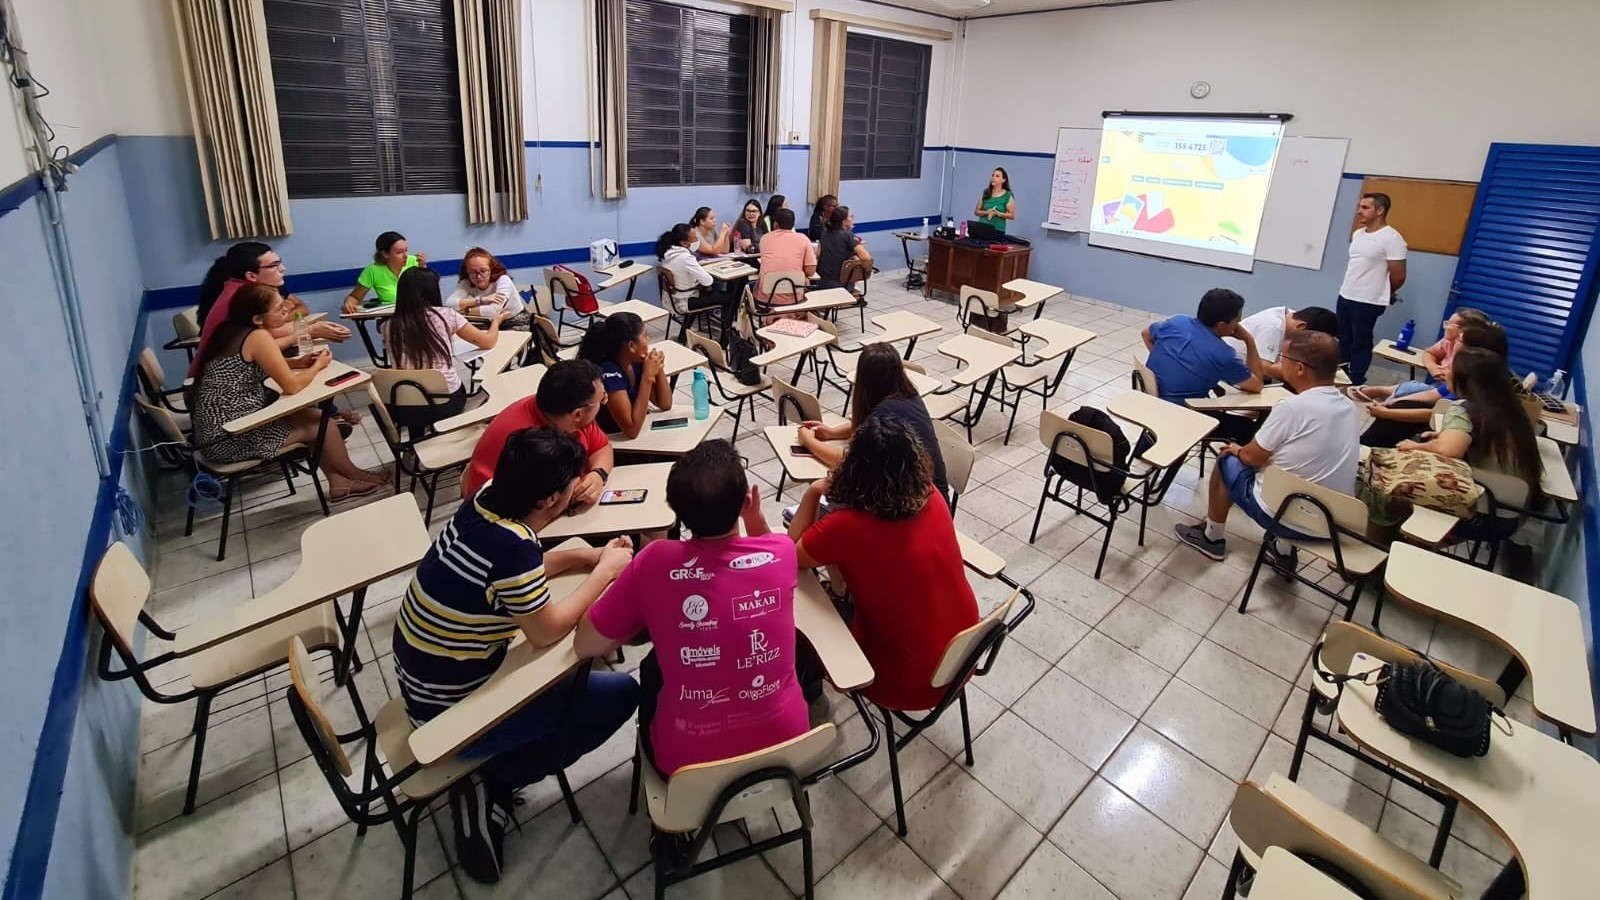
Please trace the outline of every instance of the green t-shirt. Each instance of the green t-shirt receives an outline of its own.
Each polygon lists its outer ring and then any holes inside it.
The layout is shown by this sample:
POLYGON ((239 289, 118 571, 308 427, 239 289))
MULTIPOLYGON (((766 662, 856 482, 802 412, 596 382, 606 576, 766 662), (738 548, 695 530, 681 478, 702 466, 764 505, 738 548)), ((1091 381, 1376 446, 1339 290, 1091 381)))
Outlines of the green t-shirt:
POLYGON ((1472 426, 1470 417, 1465 409, 1464 404, 1460 402, 1456 402, 1448 407, 1443 414, 1440 431, 1452 430, 1463 432, 1470 436, 1472 432, 1472 426))
MULTIPOLYGON (((1009 190, 998 196, 989 196, 985 194, 980 205, 980 212, 991 210, 1004 213, 1011 201, 1013 195, 1009 190)), ((992 224, 999 232, 1005 232, 1008 220, 1000 217, 986 217, 980 216, 980 220, 992 224)))
MULTIPOLYGON (((383 305, 394 305, 396 298, 396 293, 399 276, 390 269, 387 264, 374 263, 365 267, 358 276, 357 283, 375 293, 383 305)), ((415 255, 409 255, 401 273, 421 264, 415 255)))

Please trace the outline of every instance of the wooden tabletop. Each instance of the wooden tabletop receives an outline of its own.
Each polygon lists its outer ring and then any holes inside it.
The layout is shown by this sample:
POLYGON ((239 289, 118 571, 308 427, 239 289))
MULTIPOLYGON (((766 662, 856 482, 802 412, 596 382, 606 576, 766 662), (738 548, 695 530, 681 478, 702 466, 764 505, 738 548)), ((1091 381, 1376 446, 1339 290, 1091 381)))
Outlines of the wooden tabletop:
POLYGON ((851 306, 857 304, 857 298, 844 288, 808 289, 804 295, 805 299, 800 303, 785 305, 776 305, 773 310, 784 314, 818 312, 851 306))
POLYGON ((1134 423, 1152 432, 1156 438, 1155 443, 1142 454, 1143 460, 1162 469, 1175 463, 1220 424, 1216 419, 1141 392, 1131 391, 1118 397, 1107 404, 1107 411, 1115 416, 1134 423))
POLYGON ((652 410, 646 415, 644 427, 635 438, 627 439, 618 434, 608 435, 614 450, 666 456, 680 456, 702 443, 727 411, 722 406, 711 405, 706 419, 696 420, 692 405, 680 404, 666 410, 652 410), (653 429, 654 423, 675 418, 687 418, 687 425, 662 429, 653 429))
POLYGON ((1536 439, 1538 446, 1542 465, 1541 482, 1541 491, 1547 496, 1564 502, 1577 502, 1579 495, 1559 445, 1549 437, 1540 437, 1536 439))
MULTIPOLYGON (((1510 735, 1494 726, 1488 752, 1483 758, 1462 758, 1391 729, 1374 708, 1377 688, 1354 680, 1347 682, 1335 712, 1341 727, 1361 747, 1459 799, 1489 822, 1509 843, 1527 874, 1527 897, 1554 898, 1590 896, 1600 872, 1594 811, 1600 808, 1600 764, 1584 752, 1519 723, 1512 723, 1510 735)), ((1378 660, 1356 653, 1348 670, 1353 674, 1377 667, 1378 660)))
POLYGON ((1020 326, 1019 331, 1030 338, 1035 338, 1043 342, 1043 346, 1038 346, 1032 340, 1025 346, 1035 359, 1042 360, 1054 359, 1094 339, 1096 334, 1081 328, 1051 320, 1039 319, 1026 322, 1020 326))
POLYGON ((881 343, 895 343, 943 331, 942 325, 905 309, 875 316, 871 320, 875 327, 880 328, 880 333, 863 336, 858 343, 862 345, 881 343))
MULTIPOLYGON (((605 317, 616 313, 629 312, 639 316, 646 325, 668 318, 669 311, 654 304, 638 299, 633 299, 616 303, 600 303, 597 310, 596 316, 605 317)), ((649 267, 643 267, 647 272, 649 267)))
POLYGON ((1278 385, 1265 386, 1260 393, 1248 393, 1229 386, 1222 396, 1211 396, 1186 400, 1186 405, 1193 409, 1216 411, 1241 410, 1269 410, 1292 395, 1287 389, 1278 385))
POLYGON ((1431 546, 1437 546, 1445 543, 1451 531, 1462 520, 1452 515, 1422 506, 1414 506, 1410 514, 1401 524, 1401 532, 1409 540, 1431 546))
POLYGON ((455 416, 440 420, 434 425, 437 432, 447 432, 490 420, 515 402, 536 394, 538 386, 546 370, 545 366, 536 364, 515 369, 485 378, 482 382, 482 387, 488 398, 484 403, 455 416))
MULTIPOLYGON (((371 380, 371 374, 334 359, 327 367, 317 374, 312 384, 294 394, 281 394, 278 399, 255 412, 224 423, 224 430, 233 435, 241 434, 317 405, 326 400, 350 391, 364 388, 371 380), (330 386, 329 382, 354 372, 356 376, 337 386, 330 386)), ((269 378, 266 386, 277 391, 275 383, 269 378)))
POLYGON ((395 303, 386 303, 369 307, 365 306, 358 307, 355 311, 347 313, 341 312, 341 317, 345 319, 355 321, 389 317, 395 313, 395 303))
POLYGON ((1424 347, 1419 347, 1415 344, 1406 350, 1400 350, 1392 340, 1384 339, 1377 342, 1373 350, 1373 354, 1384 359, 1414 368, 1426 368, 1426 361, 1423 353, 1424 347))
POLYGON ((1004 559, 975 540, 957 530, 957 538, 964 562, 967 566, 986 578, 992 578, 999 574, 1005 567, 1004 559))
POLYGON ((301 535, 301 558, 298 568, 282 585, 260 597, 235 603, 223 613, 178 631, 174 651, 182 656, 208 649, 240 635, 354 591, 416 565, 432 543, 414 497, 404 493, 314 521, 301 535))
MULTIPOLYGON (((791 447, 798 445, 798 424, 768 426, 764 428, 764 434, 788 476, 792 480, 803 483, 808 483, 820 480, 828 474, 829 469, 813 456, 797 456, 791 453, 791 447)), ((842 448, 848 446, 846 441, 830 441, 829 444, 842 448)))
POLYGON ((871 684, 875 676, 873 669, 842 618, 831 602, 813 570, 800 570, 794 595, 795 625, 812 645, 821 661, 829 679, 838 690, 846 692, 861 689, 871 684))
MULTIPOLYGON (((663 372, 670 377, 708 364, 706 357, 674 340, 655 340, 650 343, 650 349, 662 351, 664 357, 663 372)), ((580 348, 575 346, 559 351, 558 358, 565 360, 576 359, 580 348)))
POLYGON ((527 331, 513 330, 503 330, 498 333, 497 343, 484 354, 478 372, 478 377, 480 381, 501 373, 510 367, 531 340, 533 334, 527 331))
POLYGON ((1003 290, 1017 292, 1023 296, 1012 301, 1017 309, 1024 309, 1032 307, 1065 293, 1064 288, 1026 279, 1015 279, 1001 285, 1003 290))
POLYGON ((716 280, 726 282, 753 277, 758 274, 758 269, 736 259, 724 259, 703 264, 703 268, 716 280))
MULTIPOLYGON (((1359 900, 1358 896, 1281 846, 1272 846, 1267 849, 1251 883, 1250 900, 1359 900)), ((1359 880, 1361 873, 1350 873, 1359 880)))
POLYGON ((643 275, 654 271, 654 266, 636 263, 625 267, 618 265, 604 269, 596 270, 596 273, 608 276, 604 281, 595 286, 595 290, 605 290, 635 280, 643 275))
POLYGON ((975 384, 1020 358, 1020 351, 976 336, 964 334, 952 338, 939 345, 938 352, 962 362, 963 366, 952 377, 952 383, 963 386, 975 384))
POLYGON ((542 542, 571 537, 590 537, 632 534, 670 529, 677 519, 667 502, 666 483, 673 462, 618 466, 612 473, 606 485, 606 490, 644 489, 648 492, 643 502, 630 504, 591 505, 575 516, 561 516, 538 534, 542 542))
POLYGON ((816 350, 825 345, 835 342, 835 337, 820 328, 807 337, 799 338, 775 330, 772 325, 757 330, 756 334, 773 345, 771 349, 765 351, 751 358, 751 363, 762 368, 773 365, 816 350))
POLYGON ((1585 630, 1577 604, 1570 600, 1440 554, 1399 542, 1392 545, 1384 582, 1391 595, 1458 624, 1515 655, 1529 672, 1534 711, 1542 718, 1582 734, 1594 734, 1596 727, 1591 675, 1584 640, 1585 630))
POLYGON ((918 232, 899 231, 893 232, 891 236, 904 240, 923 242, 927 241, 928 237, 918 232))

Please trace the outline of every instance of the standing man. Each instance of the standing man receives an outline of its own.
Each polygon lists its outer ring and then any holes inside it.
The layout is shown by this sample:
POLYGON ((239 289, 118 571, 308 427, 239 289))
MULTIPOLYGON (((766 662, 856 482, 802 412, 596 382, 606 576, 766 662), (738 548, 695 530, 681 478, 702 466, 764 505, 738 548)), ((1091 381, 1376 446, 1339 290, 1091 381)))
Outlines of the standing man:
POLYGON ((1360 198, 1356 216, 1358 226, 1351 238, 1347 270, 1340 288, 1337 306, 1338 334, 1341 361, 1348 363, 1351 380, 1356 385, 1364 384, 1371 361, 1375 324, 1406 279, 1406 244, 1399 232, 1386 223, 1392 200, 1385 193, 1367 193, 1360 198))

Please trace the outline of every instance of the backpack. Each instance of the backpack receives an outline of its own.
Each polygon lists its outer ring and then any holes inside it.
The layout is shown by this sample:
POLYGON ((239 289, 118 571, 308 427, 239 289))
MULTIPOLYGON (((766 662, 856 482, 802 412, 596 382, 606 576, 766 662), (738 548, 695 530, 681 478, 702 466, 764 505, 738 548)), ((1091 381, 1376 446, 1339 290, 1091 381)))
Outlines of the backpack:
POLYGON ((576 284, 576 290, 566 296, 565 302, 568 307, 583 315, 594 315, 598 310, 598 301, 591 284, 586 277, 573 269, 563 264, 558 264, 552 268, 570 276, 576 284))
MULTIPOLYGON (((1109 506, 1122 494, 1125 476, 1116 472, 1095 470, 1056 454, 1052 454, 1049 460, 1051 468, 1070 483, 1092 490, 1100 502, 1109 506)), ((1104 411, 1095 407, 1081 406, 1067 417, 1071 422, 1104 432, 1110 436, 1112 443, 1112 458, 1110 464, 1120 470, 1126 470, 1131 450, 1128 440, 1112 418, 1104 411)))

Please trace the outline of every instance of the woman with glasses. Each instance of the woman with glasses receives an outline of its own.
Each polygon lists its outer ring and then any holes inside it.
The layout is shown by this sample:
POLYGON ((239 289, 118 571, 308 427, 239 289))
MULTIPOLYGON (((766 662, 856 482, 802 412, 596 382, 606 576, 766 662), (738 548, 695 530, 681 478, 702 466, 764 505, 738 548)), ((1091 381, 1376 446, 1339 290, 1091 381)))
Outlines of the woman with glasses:
POLYGON ((763 208, 756 199, 752 198, 746 201, 739 219, 734 226, 736 248, 742 252, 758 252, 761 237, 767 233, 769 229, 763 217, 763 208))
MULTIPOLYGON (((212 264, 202 283, 197 318, 202 327, 200 342, 188 372, 190 379, 199 374, 199 360, 220 324, 229 318, 231 300, 239 289, 249 284, 261 284, 283 294, 285 268, 281 257, 267 244, 251 241, 235 244, 212 264)), ((289 294, 286 298, 290 305, 287 322, 270 331, 281 350, 287 350, 295 345, 294 317, 309 315, 309 309, 297 298, 289 294)), ((315 339, 341 343, 350 337, 350 330, 336 323, 321 321, 310 324, 310 335, 315 339)))
POLYGON ((504 329, 531 330, 532 318, 520 293, 503 264, 482 247, 474 247, 468 250, 462 263, 458 283, 454 291, 444 301, 444 305, 467 315, 484 318, 491 318, 503 314, 500 326, 504 329))

